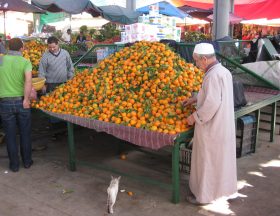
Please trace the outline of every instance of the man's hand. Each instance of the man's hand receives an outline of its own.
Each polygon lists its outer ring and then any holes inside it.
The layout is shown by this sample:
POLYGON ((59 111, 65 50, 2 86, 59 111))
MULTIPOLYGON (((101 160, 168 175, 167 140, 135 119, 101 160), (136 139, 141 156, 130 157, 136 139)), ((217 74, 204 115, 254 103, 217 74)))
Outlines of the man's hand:
POLYGON ((197 101, 196 97, 191 97, 193 98, 190 98, 186 100, 183 101, 182 104, 184 107, 190 105, 191 105, 197 102, 197 101))
POLYGON ((23 108, 26 109, 30 108, 30 100, 28 99, 24 99, 23 102, 23 108))
POLYGON ((41 90, 42 94, 46 94, 46 86, 45 84, 41 90))
POLYGON ((193 115, 190 115, 187 119, 187 121, 188 125, 192 126, 195 122, 195 119, 193 115))

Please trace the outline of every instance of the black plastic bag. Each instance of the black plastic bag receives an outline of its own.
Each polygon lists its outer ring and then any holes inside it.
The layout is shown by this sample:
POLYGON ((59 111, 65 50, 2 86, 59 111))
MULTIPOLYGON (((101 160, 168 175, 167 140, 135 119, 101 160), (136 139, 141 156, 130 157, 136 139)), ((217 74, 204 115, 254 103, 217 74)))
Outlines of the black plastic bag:
POLYGON ((233 80, 233 87, 234 103, 234 109, 237 110, 246 105, 247 103, 244 92, 244 87, 242 83, 242 82, 235 80, 233 80))

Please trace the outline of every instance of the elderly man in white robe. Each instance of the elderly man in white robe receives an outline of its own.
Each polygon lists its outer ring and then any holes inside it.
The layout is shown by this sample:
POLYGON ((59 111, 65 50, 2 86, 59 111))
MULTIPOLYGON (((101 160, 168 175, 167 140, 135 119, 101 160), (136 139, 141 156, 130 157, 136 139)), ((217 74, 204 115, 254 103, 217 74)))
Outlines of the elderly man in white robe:
POLYGON ((235 127, 234 114, 233 86, 231 73, 216 60, 214 49, 212 45, 208 43, 200 43, 195 46, 193 57, 197 67, 205 71, 205 75, 202 86, 197 95, 184 102, 185 105, 197 103, 197 110, 189 116, 187 120, 189 125, 195 125, 191 164, 191 168, 189 184, 192 195, 187 198, 190 203, 199 205, 210 203, 215 200, 222 197, 228 197, 237 193, 236 147, 235 127))

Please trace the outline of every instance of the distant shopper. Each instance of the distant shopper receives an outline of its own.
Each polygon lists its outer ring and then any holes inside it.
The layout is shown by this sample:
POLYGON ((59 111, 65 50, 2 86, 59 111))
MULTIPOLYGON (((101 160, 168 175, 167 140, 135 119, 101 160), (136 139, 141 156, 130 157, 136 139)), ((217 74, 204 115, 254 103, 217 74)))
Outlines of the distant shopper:
POLYGON ((6 142, 9 159, 9 167, 11 171, 16 172, 19 170, 20 162, 19 163, 18 147, 16 140, 17 126, 19 130, 20 140, 20 153, 24 168, 29 168, 33 163, 32 157, 31 136, 31 118, 30 101, 29 97, 32 89, 32 66, 29 60, 27 60, 22 56, 23 46, 23 42, 18 38, 14 38, 9 41, 9 50, 6 56, 0 56, 0 113, 5 134, 6 134, 6 142))
POLYGON ((76 43, 82 43, 86 42, 86 37, 82 31, 79 32, 81 33, 77 36, 76 41, 76 43))
POLYGON ((63 33, 62 38, 62 40, 66 43, 70 44, 71 42, 71 29, 67 29, 67 31, 63 33))
POLYGON ((3 40, 1 35, 0 38, 0 54, 5 54, 6 52, 4 41, 3 40))

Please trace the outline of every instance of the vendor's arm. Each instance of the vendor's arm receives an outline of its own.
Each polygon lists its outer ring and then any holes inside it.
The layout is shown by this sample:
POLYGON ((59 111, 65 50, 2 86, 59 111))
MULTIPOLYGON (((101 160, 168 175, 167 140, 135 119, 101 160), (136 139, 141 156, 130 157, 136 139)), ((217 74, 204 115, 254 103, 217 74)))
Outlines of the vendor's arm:
MULTIPOLYGON (((40 61, 39 66, 38 77, 41 77, 46 78, 47 68, 47 60, 45 56, 46 55, 43 55, 40 61)), ((45 84, 41 90, 44 95, 46 92, 46 88, 47 88, 45 84)))
POLYGON ((32 86, 32 66, 30 62, 29 62, 26 67, 25 74, 24 90, 24 94, 23 107, 26 108, 30 108, 30 97, 32 86))
POLYGON ((217 75, 215 76, 209 77, 203 84, 201 91, 203 91, 205 95, 205 99, 203 102, 192 115, 194 118, 196 123, 200 124, 204 124, 211 120, 218 110, 223 98, 222 97, 222 90, 221 88, 222 82, 217 75))
POLYGON ((68 33, 64 33, 61 38, 63 38, 61 39, 65 42, 69 42, 67 40, 67 35, 66 34, 68 33))
POLYGON ((43 55, 40 61, 39 66, 38 77, 42 77, 46 78, 47 68, 47 60, 45 55, 43 55))
POLYGON ((74 75, 74 67, 70 56, 68 52, 67 51, 66 59, 67 73, 67 79, 71 79, 74 75))

